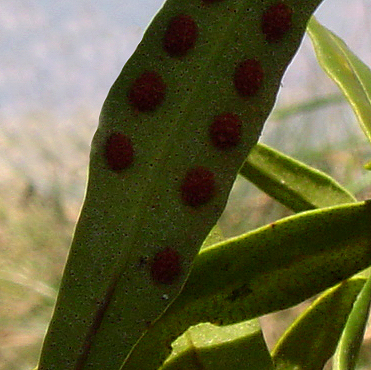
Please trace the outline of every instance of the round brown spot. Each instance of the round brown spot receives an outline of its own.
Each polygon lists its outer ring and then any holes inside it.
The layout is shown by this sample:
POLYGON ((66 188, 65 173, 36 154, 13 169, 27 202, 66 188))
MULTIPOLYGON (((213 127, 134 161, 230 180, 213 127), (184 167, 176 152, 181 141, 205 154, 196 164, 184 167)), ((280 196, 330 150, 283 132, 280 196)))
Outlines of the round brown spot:
POLYGON ((158 105, 160 105, 164 99, 165 95, 166 86, 161 76, 157 72, 153 71, 145 71, 135 80, 130 89, 128 96, 130 103, 137 109, 142 112, 147 111, 152 111, 156 109, 158 105))
POLYGON ((196 24, 194 20, 188 15, 181 14, 172 18, 170 21, 165 34, 163 44, 165 51, 171 56, 184 56, 190 49, 194 47, 198 34, 198 29, 196 24))
POLYGON ((134 151, 130 138, 120 132, 116 132, 111 134, 106 141, 105 146, 105 157, 107 164, 110 169, 114 171, 119 172, 131 165, 133 161, 134 151))
POLYGON ((235 71, 234 78, 234 84, 236 89, 241 96, 246 97, 252 96, 256 94, 261 86, 263 81, 264 75, 263 70, 259 61, 255 59, 246 59, 238 65, 235 71))
POLYGON ((209 170, 203 167, 199 166, 189 170, 186 175, 181 186, 181 193, 182 199, 185 204, 195 207, 207 203, 211 199, 214 194, 215 188, 215 183, 214 174, 209 170))
POLYGON ((215 117, 211 125, 209 131, 211 140, 214 146, 220 149, 227 149, 232 147, 238 144, 241 138, 241 131, 242 123, 240 119, 236 114, 230 113, 225 113, 215 117))
POLYGON ((152 279, 156 282, 164 284, 172 284, 179 276, 181 272, 181 259, 179 253, 174 249, 168 247, 158 252, 154 257, 151 266, 151 273, 152 279))
POLYGON ((261 25, 262 29, 267 41, 271 43, 276 42, 282 39, 285 34, 291 29, 292 25, 292 9, 287 5, 280 1, 270 6, 265 12, 264 12, 261 25))

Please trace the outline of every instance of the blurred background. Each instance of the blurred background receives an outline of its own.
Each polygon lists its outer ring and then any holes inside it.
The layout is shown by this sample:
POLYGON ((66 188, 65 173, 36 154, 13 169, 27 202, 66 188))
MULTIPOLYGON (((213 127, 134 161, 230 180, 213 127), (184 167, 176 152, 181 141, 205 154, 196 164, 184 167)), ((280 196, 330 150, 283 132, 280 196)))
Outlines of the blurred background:
MULTIPOLYGON (((83 198, 90 142, 96 128, 101 107, 110 87, 140 40, 146 26, 161 5, 162 0, 66 0, 58 2, 51 0, 0 0, 0 370, 30 369, 36 364, 42 341, 52 310, 73 230, 83 198)), ((371 175, 362 168, 371 158, 371 150, 349 107, 340 95, 335 85, 325 75, 317 64, 310 42, 306 36, 300 50, 285 75, 275 109, 270 118, 262 137, 262 141, 330 174, 360 199, 371 198, 371 175)), ((325 0, 316 15, 321 22, 341 37, 366 64, 371 65, 371 8, 368 0, 325 0)), ((230 201, 221 219, 221 225, 226 236, 236 235, 291 213, 245 181, 238 178, 230 197, 230 201)), ((286 325, 292 321, 301 307, 271 315, 262 320, 268 343, 271 347, 286 325)), ((371 369, 370 351, 371 335, 367 335, 359 367, 371 369)))

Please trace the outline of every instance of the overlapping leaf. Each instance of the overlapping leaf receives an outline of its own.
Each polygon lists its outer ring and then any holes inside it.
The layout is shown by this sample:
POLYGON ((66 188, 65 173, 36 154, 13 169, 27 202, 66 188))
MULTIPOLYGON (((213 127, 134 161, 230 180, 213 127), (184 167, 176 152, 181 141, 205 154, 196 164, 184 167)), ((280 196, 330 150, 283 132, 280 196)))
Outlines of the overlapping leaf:
POLYGON ((371 256, 369 252, 371 245, 371 213, 370 202, 352 204, 301 213, 241 236, 205 249, 199 254, 189 279, 181 294, 160 319, 156 321, 131 353, 121 370, 134 370, 138 368, 145 370, 152 370, 157 368, 169 353, 169 347, 174 340, 190 326, 203 322, 222 324, 231 324, 253 318, 274 311, 290 307, 368 267, 371 263, 371 256))
POLYGON ((315 169, 280 152, 263 144, 258 144, 253 148, 244 164, 240 170, 240 174, 253 183, 258 187, 284 205, 296 212, 312 209, 333 206, 339 204, 355 202, 355 198, 345 189, 332 178, 324 173, 315 169))
POLYGON ((333 354, 353 306, 353 303, 362 289, 365 283, 365 278, 352 278, 331 289, 317 299, 294 323, 280 340, 273 351, 272 355, 276 370, 313 370, 322 369, 326 363, 333 354))

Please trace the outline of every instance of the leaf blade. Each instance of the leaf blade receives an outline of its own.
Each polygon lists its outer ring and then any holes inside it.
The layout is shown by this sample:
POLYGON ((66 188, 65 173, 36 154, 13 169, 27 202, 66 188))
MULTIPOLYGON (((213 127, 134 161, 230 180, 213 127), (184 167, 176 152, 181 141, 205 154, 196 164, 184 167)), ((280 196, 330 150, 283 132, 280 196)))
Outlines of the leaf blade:
POLYGON ((201 368, 205 370, 223 370, 227 368, 233 369, 246 368, 250 369, 273 370, 273 364, 262 334, 258 320, 257 319, 239 324, 223 327, 219 327, 209 324, 201 324, 190 328, 187 332, 177 339, 173 345, 173 353, 161 368, 161 370, 174 370, 178 369, 197 370, 201 368))
POLYGON ((308 24, 307 31, 312 41, 319 63, 328 76, 336 83, 350 104, 368 140, 371 141, 371 72, 368 66, 361 61, 347 46, 341 39, 325 27, 320 24, 313 16, 308 24))
POLYGON ((371 277, 369 276, 363 288, 356 299, 352 310, 350 314, 339 342, 334 358, 333 370, 347 370, 354 369, 356 364, 357 355, 361 346, 369 315, 371 300, 371 277))
POLYGON ((307 309, 300 315, 280 339, 272 352, 272 356, 276 369, 299 370, 311 370, 322 369, 326 363, 334 353, 338 341, 345 326, 355 300, 365 284, 365 279, 360 277, 350 279, 330 289, 323 294, 307 309))
POLYGON ((222 323, 227 325, 257 317, 270 312, 290 307, 353 275, 371 265, 369 229, 371 222, 370 203, 360 203, 333 207, 323 210, 307 211, 254 231, 203 250, 196 259, 190 278, 179 296, 162 317, 158 319, 133 350, 121 370, 135 370, 138 366, 144 370, 155 370, 168 354, 170 343, 190 326, 202 322, 222 323), (310 237, 302 238, 303 232, 310 237))
MULTIPOLYGON (((135 344, 177 296, 184 285, 194 260, 205 238, 221 214, 238 171, 247 154, 257 141, 266 119, 273 107, 282 76, 300 44, 308 18, 322 0, 286 0, 289 12, 294 20, 280 42, 269 44, 260 26, 269 2, 235 1, 231 12, 229 1, 209 5, 200 0, 167 0, 149 26, 133 56, 128 61, 110 91, 101 111, 99 126, 92 140, 88 184, 85 199, 66 266, 54 314, 45 339, 40 361, 40 370, 100 368, 118 368, 135 344), (170 55, 164 47, 164 39, 174 17, 187 12, 198 27, 198 42, 185 57, 170 55), (209 131, 215 117, 226 112, 237 113, 244 125, 238 146, 227 152, 220 152, 211 142, 209 131), (155 279, 154 266, 161 272, 175 272, 176 279, 167 285, 167 279, 155 279), (194 168, 209 176, 198 176, 195 191, 193 179, 187 176, 194 168), (252 83, 256 87, 246 95, 244 89, 252 83), (259 67, 249 78, 251 64, 259 67), (118 163, 123 156, 128 167, 118 163), (192 196, 184 197, 184 187, 192 196), (154 265, 160 252, 160 265, 154 265), (260 68, 265 72, 263 80, 260 68)), ((183 44, 181 36, 177 41, 183 44)))
POLYGON ((328 175, 263 144, 257 144, 252 150, 240 170, 240 174, 253 183, 262 190, 275 199, 296 212, 312 209, 326 207, 346 203, 354 202, 355 198, 344 188, 328 175))

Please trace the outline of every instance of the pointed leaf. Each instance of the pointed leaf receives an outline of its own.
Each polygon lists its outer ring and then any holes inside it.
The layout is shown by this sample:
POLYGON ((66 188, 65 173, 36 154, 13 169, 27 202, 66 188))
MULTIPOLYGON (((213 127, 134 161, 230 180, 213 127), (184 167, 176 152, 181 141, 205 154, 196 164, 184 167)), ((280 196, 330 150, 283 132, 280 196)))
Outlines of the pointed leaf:
POLYGON ((315 370, 322 369, 326 363, 333 354, 355 300, 365 283, 365 278, 353 278, 335 287, 330 289, 319 297, 303 314, 299 316, 286 332, 280 339, 273 351, 272 355, 276 370, 315 370))
POLYGON ((349 102, 364 132, 371 142, 371 72, 368 66, 361 61, 347 46, 339 37, 323 26, 313 17, 308 24, 307 31, 311 39, 319 62, 321 66, 328 75, 339 87, 349 102))
POLYGON ((357 298, 348 319, 340 340, 334 359, 333 370, 350 370, 355 368, 357 357, 363 338, 369 316, 371 297, 371 276, 369 276, 366 283, 357 298))
POLYGON ((225 239, 221 230, 218 224, 213 227, 213 228, 210 232, 202 245, 201 249, 203 249, 209 247, 213 245, 221 242, 225 240, 225 239))
POLYGON ((326 207, 344 203, 350 203, 355 201, 355 198, 346 190, 328 175, 263 144, 257 144, 252 150, 240 170, 240 174, 253 183, 262 190, 275 199, 296 212, 298 212, 310 209, 326 207))

